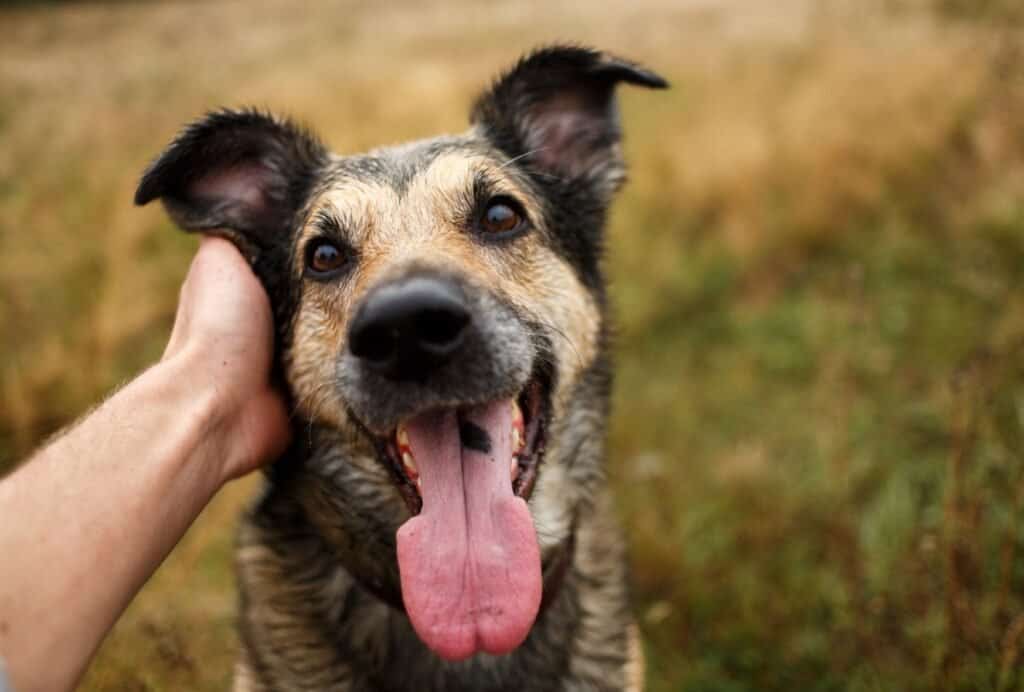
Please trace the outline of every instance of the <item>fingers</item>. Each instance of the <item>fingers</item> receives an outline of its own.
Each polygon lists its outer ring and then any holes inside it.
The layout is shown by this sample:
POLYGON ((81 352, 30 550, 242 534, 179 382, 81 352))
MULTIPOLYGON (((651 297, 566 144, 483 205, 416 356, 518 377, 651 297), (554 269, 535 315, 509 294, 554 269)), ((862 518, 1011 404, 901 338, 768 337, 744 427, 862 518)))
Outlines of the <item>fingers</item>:
POLYGON ((245 259, 232 243, 222 238, 203 236, 181 288, 174 329, 165 353, 174 354, 188 342, 219 341, 229 343, 251 343, 255 341, 272 348, 273 325, 269 298, 245 259))
POLYGON ((235 245, 226 239, 217 236, 201 235, 200 241, 196 256, 193 262, 193 267, 201 263, 204 269, 208 268, 218 270, 210 273, 218 278, 238 280, 246 289, 263 291, 249 263, 235 245))
POLYGON ((198 261, 210 261, 216 266, 229 268, 233 271, 238 271, 244 269, 247 273, 251 273, 248 263, 232 242, 220 237, 205 234, 200 236, 199 246, 193 265, 198 261))
POLYGON ((258 325, 271 328, 271 308, 269 298, 246 259, 231 242, 219 237, 203 236, 190 275, 197 274, 196 291, 208 295, 194 296, 195 300, 204 300, 203 305, 213 311, 216 319, 237 320, 241 323, 233 326, 243 327, 246 321, 255 320, 258 325))
POLYGON ((189 362, 188 372, 195 378, 197 388, 211 388, 215 395, 216 409, 223 424, 219 426, 220 448, 226 452, 219 461, 226 480, 252 471, 284 451, 290 435, 286 408, 282 398, 270 385, 270 370, 273 358, 274 338, 273 320, 269 298, 246 260, 231 242, 219 237, 203 236, 182 286, 175 323, 163 358, 179 357, 189 362))

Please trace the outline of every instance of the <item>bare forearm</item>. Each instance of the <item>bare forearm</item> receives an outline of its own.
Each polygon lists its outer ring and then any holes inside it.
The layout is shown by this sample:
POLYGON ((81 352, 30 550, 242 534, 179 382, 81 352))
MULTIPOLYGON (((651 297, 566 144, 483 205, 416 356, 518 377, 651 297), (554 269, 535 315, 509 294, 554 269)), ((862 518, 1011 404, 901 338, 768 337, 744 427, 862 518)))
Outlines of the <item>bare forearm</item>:
POLYGON ((272 316, 268 299, 243 257, 225 240, 204 238, 182 286, 176 320, 163 359, 0 483, 0 650, 18 692, 68 689, 76 683, 109 628, 225 480, 248 473, 283 451, 288 441, 288 419, 282 399, 268 382, 273 351, 272 316))
POLYGON ((217 449, 215 391, 189 376, 190 358, 185 354, 152 367, 0 484, 0 654, 6 659, 15 689, 20 691, 68 689, 77 681, 106 632, 224 481, 224 450, 217 449))

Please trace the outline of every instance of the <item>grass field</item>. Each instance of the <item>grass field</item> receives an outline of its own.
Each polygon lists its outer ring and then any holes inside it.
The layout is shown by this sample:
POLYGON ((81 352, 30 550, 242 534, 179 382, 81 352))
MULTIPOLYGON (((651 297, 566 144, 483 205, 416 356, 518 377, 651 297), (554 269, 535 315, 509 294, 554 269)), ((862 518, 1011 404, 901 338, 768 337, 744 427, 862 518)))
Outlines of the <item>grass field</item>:
MULTIPOLYGON (((632 178, 612 216, 609 264, 618 323, 618 364, 610 469, 632 542, 636 608, 644 631, 652 691, 1024 690, 1024 19, 1016 1, 920 0, 635 0, 619 4, 446 2, 440 3, 186 2, 114 5, 29 3, 0 9, 0 330, 0 469, 10 464, 160 354, 173 315, 176 291, 196 241, 175 231, 158 208, 135 209, 130 203, 138 173, 182 123, 213 106, 254 103, 293 114, 315 126, 341 152, 464 128, 470 98, 496 71, 530 46, 562 38, 593 44, 648 63, 674 82, 670 93, 621 93, 632 178)), ((87 690, 221 690, 229 681, 235 643, 231 545, 236 516, 257 485, 248 479, 224 491, 187 536, 111 635, 82 687, 87 690)))

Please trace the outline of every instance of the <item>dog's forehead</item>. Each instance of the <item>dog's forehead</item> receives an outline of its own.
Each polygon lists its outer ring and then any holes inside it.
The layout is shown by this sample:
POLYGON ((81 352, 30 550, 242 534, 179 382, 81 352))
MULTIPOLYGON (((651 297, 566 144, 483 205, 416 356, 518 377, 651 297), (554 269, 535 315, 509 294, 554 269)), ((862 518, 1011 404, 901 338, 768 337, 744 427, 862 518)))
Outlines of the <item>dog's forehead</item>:
MULTIPOLYGON (((353 241, 380 236, 380 224, 398 228, 406 223, 421 224, 431 218, 443 224, 469 212, 482 184, 493 194, 515 195, 534 218, 540 218, 540 204, 526 176, 508 161, 508 157, 487 142, 470 134, 417 141, 376 149, 364 154, 333 157, 314 194, 307 218, 314 219, 322 212, 334 215, 353 241)), ((307 225, 306 236, 316 231, 307 225)))
POLYGON ((390 187, 397 195, 405 195, 411 182, 430 168, 440 158, 450 159, 463 158, 467 160, 498 156, 497 152, 484 141, 468 136, 446 136, 408 142, 374 149, 366 153, 334 157, 329 171, 325 177, 325 191, 352 183, 390 187))

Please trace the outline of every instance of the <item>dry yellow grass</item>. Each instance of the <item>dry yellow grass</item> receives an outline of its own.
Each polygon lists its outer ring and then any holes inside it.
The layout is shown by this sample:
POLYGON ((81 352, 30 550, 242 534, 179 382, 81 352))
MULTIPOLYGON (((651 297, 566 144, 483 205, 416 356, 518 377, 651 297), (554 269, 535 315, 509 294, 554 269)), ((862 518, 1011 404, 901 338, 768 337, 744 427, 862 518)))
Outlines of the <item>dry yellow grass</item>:
POLYGON ((181 267, 190 244, 169 238, 158 209, 136 210, 128 203, 140 168, 184 121, 221 104, 256 104, 285 111, 313 124, 338 151, 356 151, 391 141, 461 129, 470 97, 495 71, 531 45, 566 39, 602 46, 656 66, 679 85, 669 97, 627 97, 627 117, 643 102, 644 113, 633 119, 634 195, 644 201, 668 191, 694 213, 712 218, 732 249, 748 254, 791 239, 765 231, 781 216, 796 234, 826 233, 834 216, 878 203, 888 179, 941 140, 983 88, 989 48, 972 27, 936 28, 930 16, 912 13, 899 19, 835 3, 831 11, 811 2, 644 1, 590 11, 573 3, 326 3, 300 8, 285 2, 159 3, 139 6, 90 4, 4 11, 5 45, 0 50, 0 181, 4 213, 0 277, 4 306, 6 360, 2 386, 4 452, 13 457, 157 352, 152 325, 166 326, 173 309, 173 267, 181 267))
MULTIPOLYGON (((997 248, 1013 251, 1024 190, 1024 112, 1019 23, 971 21, 933 13, 930 2, 653 0, 587 5, 571 2, 247 2, 238 1, 39 5, 0 9, 0 331, 5 359, 0 369, 0 468, 22 457, 39 441, 158 356, 172 320, 177 288, 195 241, 173 230, 158 208, 136 209, 130 203, 138 173, 182 123, 217 105, 257 104, 307 120, 340 153, 463 128, 471 97, 499 69, 531 46, 562 39, 592 44, 650 64, 676 85, 667 94, 625 93, 622 104, 633 178, 613 216, 611 265, 623 345, 612 471, 635 546, 638 597, 653 663, 652 689, 712 689, 821 688, 914 688, 912 670, 953 671, 967 657, 952 655, 926 602, 941 601, 942 589, 908 595, 893 618, 911 625, 909 639, 871 637, 905 583, 924 583, 879 545, 892 535, 893 553, 906 554, 901 531, 936 542, 933 499, 904 515, 904 487, 886 469, 913 465, 916 446, 879 447, 905 401, 919 406, 906 418, 911 437, 948 413, 950 365, 979 344, 1003 348, 1024 333, 1024 301, 997 248), (990 309, 932 306, 914 277, 929 273, 990 309), (813 632, 803 611, 762 585, 780 578, 805 601, 840 590, 813 632), (1002 239, 978 250, 978 266, 954 270, 954 243, 978 243, 980 238, 1002 239), (794 545, 811 547, 779 568, 773 560, 794 545), (828 637, 842 631, 851 654, 828 637), (934 248, 932 264, 912 264, 934 248)), ((88 690, 224 689, 235 645, 230 548, 234 519, 256 483, 248 480, 226 491, 201 519, 117 627, 83 685, 88 690)))

